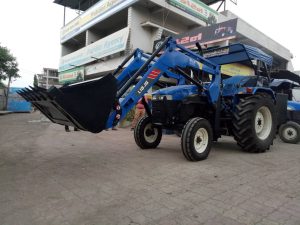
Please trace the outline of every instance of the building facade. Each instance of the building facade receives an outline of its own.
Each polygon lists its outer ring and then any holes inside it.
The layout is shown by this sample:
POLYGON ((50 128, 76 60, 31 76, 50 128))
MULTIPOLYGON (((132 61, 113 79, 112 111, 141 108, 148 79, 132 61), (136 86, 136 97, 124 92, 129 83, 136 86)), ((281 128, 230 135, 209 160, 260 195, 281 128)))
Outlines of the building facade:
MULTIPOLYGON (((154 41, 159 39, 163 36, 175 35, 181 33, 187 32, 197 27, 205 26, 209 23, 213 23, 217 22, 219 14, 208 6, 209 5, 219 1, 213 0, 198 1, 192 0, 168 0, 164 1, 158 0, 149 0, 145 1, 137 0, 106 0, 94 1, 90 4, 85 3, 88 1, 72 1, 56 0, 55 3, 76 9, 83 10, 82 14, 64 26, 61 30, 61 45, 62 53, 59 68, 59 74, 63 73, 68 77, 76 80, 75 73, 79 71, 84 74, 85 79, 88 79, 103 75, 117 67, 130 52, 139 47, 146 52, 152 52, 154 41)), ((64 83, 64 76, 60 81, 64 83)))
POLYGON ((43 68, 43 72, 41 74, 37 74, 38 82, 38 86, 41 87, 48 89, 49 87, 54 86, 59 86, 59 82, 58 71, 57 69, 45 68, 43 68))
POLYGON ((287 70, 294 71, 294 69, 291 61, 293 56, 289 49, 288 49, 270 37, 266 35, 261 31, 257 29, 247 22, 231 12, 227 10, 220 13, 219 22, 227 21, 230 20, 235 19, 237 20, 236 29, 236 37, 227 42, 230 43, 241 43, 253 46, 258 48, 262 50, 273 57, 273 70, 287 70))
MULTIPOLYGON (((61 84, 68 82, 74 82, 102 76, 115 69, 134 49, 139 48, 148 53, 152 52, 158 40, 165 36, 174 36, 180 44, 193 43, 188 47, 193 48, 198 41, 205 47, 223 46, 238 42, 260 48, 273 57, 273 68, 293 70, 291 62, 292 55, 290 51, 249 24, 229 11, 217 12, 210 7, 211 4, 223 1, 213 0, 102 0, 89 1, 81 0, 54 0, 55 3, 78 10, 82 12, 79 16, 61 28, 61 56, 59 68, 59 80, 61 84)), ((240 71, 245 71, 243 67, 240 71)))

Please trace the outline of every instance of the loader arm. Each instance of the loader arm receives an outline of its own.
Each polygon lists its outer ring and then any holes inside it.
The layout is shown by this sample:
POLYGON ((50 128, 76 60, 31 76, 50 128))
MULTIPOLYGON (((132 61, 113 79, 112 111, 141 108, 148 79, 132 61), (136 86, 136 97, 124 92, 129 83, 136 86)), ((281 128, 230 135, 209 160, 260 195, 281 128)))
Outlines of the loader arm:
POLYGON ((81 130, 89 131, 95 133, 102 131, 106 127, 106 123, 109 114, 114 105, 117 90, 141 67, 150 56, 146 54, 144 54, 142 50, 136 49, 133 53, 128 56, 114 72, 103 77, 64 86, 60 88, 52 87, 47 90, 47 89, 36 87, 25 88, 18 92, 24 99, 32 103, 32 105, 38 109, 50 120, 54 123, 75 127, 81 130), (128 65, 124 70, 123 68, 127 63, 128 65))
POLYGON ((135 86, 125 97, 123 101, 117 104, 116 109, 111 113, 107 123, 107 128, 110 128, 114 126, 127 115, 128 112, 135 106, 139 99, 143 97, 149 90, 152 87, 157 83, 161 76, 170 77, 174 78, 178 80, 178 84, 182 84, 182 80, 187 79, 193 79, 182 73, 182 69, 191 68, 200 71, 206 72, 212 75, 212 81, 209 86, 208 90, 204 90, 201 84, 195 81, 194 82, 201 90, 205 91, 211 103, 216 105, 219 98, 221 77, 220 74, 220 67, 201 56, 196 54, 180 45, 178 45, 174 39, 168 37, 164 42, 148 59, 140 69, 118 90, 117 99, 120 99, 130 86, 140 74, 142 78, 135 86), (164 53, 157 59, 155 57, 164 47, 165 49, 164 53), (147 68, 146 72, 143 71, 147 68))
POLYGON ((184 84, 186 79, 191 81, 199 87, 199 91, 205 91, 209 101, 214 105, 218 101, 220 92, 220 69, 218 65, 213 63, 199 55, 177 44, 175 40, 169 37, 163 43, 152 55, 146 54, 141 50, 137 49, 123 61, 123 62, 114 72, 103 77, 74 84, 60 88, 52 87, 48 90, 40 88, 33 88, 20 91, 19 94, 29 101, 53 122, 63 125, 73 126, 82 130, 98 133, 104 129, 114 126, 125 117, 128 112, 132 109, 141 97, 152 87, 157 83, 161 76, 174 78, 178 81, 177 85, 184 84), (192 69, 198 71, 203 71, 212 75, 212 81, 207 89, 203 89, 202 84, 195 81, 182 71, 188 69, 192 69), (163 50, 165 51, 159 58, 158 55, 163 50), (129 90, 133 85, 135 85, 133 89, 129 90), (124 95, 124 100, 120 100, 124 95), (140 76, 142 78, 137 82, 140 76), (125 69, 122 68, 127 64, 125 69))

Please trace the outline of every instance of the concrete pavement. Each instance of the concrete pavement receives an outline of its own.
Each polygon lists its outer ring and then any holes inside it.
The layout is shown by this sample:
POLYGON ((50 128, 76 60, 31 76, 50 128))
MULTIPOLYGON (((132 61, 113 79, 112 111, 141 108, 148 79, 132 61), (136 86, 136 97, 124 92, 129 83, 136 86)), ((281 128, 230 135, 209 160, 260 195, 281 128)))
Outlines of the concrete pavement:
POLYGON ((154 224, 168 225, 177 224, 201 224, 214 225, 219 224, 238 225, 300 225, 300 145, 286 144, 277 139, 269 152, 262 154, 251 154, 240 151, 231 137, 222 138, 219 143, 215 143, 208 160, 194 163, 186 161, 180 150, 180 139, 174 135, 164 136, 159 148, 152 150, 141 150, 135 145, 132 132, 126 129, 121 129, 94 134, 83 132, 65 132, 63 127, 45 121, 39 113, 31 114, 11 114, 0 117, 0 225, 33 225, 50 224, 67 225, 154 224))

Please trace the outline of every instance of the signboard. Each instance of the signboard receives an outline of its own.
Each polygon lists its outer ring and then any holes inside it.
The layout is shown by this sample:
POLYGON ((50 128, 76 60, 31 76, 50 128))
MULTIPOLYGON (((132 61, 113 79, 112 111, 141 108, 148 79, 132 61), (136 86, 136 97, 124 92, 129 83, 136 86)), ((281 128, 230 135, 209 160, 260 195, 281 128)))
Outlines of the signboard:
MULTIPOLYGON (((244 75, 246 76, 251 75, 255 75, 255 73, 254 69, 248 66, 238 63, 232 63, 230 64, 226 64, 221 66, 221 73, 227 75, 231 76, 238 75, 244 75)), ((213 50, 212 51, 204 52, 203 56, 206 58, 214 57, 219 56, 225 55, 229 54, 229 47, 224 47, 224 48, 213 50)))
MULTIPOLYGON (((200 27, 193 30, 189 32, 183 34, 175 35, 174 38, 176 38, 177 43, 182 45, 186 47, 187 48, 196 48, 196 43, 198 42, 201 44, 210 44, 221 41, 228 40, 235 38, 236 36, 237 19, 233 19, 222 23, 220 23, 205 27, 200 27)), ((156 49, 163 40, 159 40, 154 42, 154 49, 156 49)))
POLYGON ((243 75, 247 76, 250 75, 255 75, 254 69, 250 67, 246 66, 242 64, 236 63, 231 63, 233 64, 229 64, 223 65, 221 67, 221 73, 227 75, 231 76, 238 75, 243 75))
POLYGON ((123 57, 119 57, 113 58, 108 61, 104 61, 96 63, 91 65, 85 66, 85 76, 93 75, 99 73, 101 73, 114 70, 122 63, 125 58, 124 55, 123 57))
POLYGON ((207 52, 204 52, 203 56, 206 58, 209 58, 219 56, 225 55, 229 54, 229 47, 225 48, 209 51, 207 52))
POLYGON ((111 15, 123 9, 136 2, 138 0, 102 0, 97 3, 89 9, 87 10, 82 14, 73 20, 61 29, 61 43, 62 43, 93 26, 95 24, 107 18, 111 15))
POLYGON ((198 0, 166 0, 169 4, 174 6, 193 16, 194 16, 199 19, 208 23, 208 24, 212 24, 217 23, 218 17, 218 12, 217 12, 202 2, 198 0))
POLYGON ((86 47, 65 56, 60 58, 59 72, 71 69, 75 67, 80 66, 85 64, 115 53, 123 51, 126 49, 127 42, 129 34, 129 28, 125 28, 121 30, 114 33, 91 44, 86 47))
POLYGON ((79 82, 84 80, 84 67, 79 67, 77 68, 76 68, 59 73, 59 83, 61 84, 72 83, 79 82))

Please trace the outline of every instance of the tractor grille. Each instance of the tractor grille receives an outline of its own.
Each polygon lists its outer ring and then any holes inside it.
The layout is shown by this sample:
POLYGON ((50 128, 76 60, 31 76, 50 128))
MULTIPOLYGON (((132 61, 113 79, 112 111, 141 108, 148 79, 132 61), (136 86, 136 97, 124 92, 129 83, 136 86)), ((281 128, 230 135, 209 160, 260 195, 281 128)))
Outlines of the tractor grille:
POLYGON ((174 124, 175 120, 178 119, 177 116, 180 109, 181 101, 168 100, 164 99, 165 100, 156 100, 152 101, 152 109, 153 123, 157 124, 170 125, 174 124))

